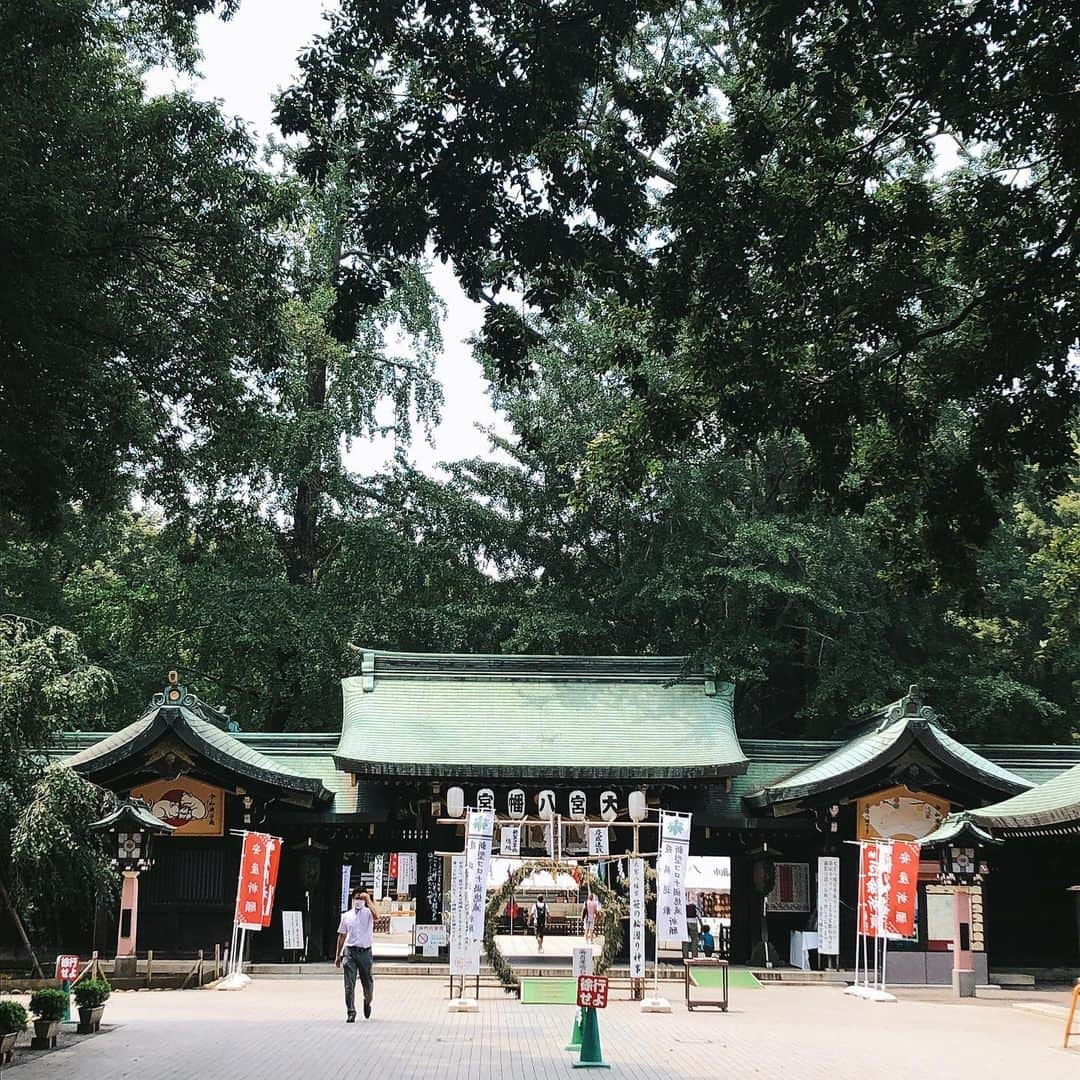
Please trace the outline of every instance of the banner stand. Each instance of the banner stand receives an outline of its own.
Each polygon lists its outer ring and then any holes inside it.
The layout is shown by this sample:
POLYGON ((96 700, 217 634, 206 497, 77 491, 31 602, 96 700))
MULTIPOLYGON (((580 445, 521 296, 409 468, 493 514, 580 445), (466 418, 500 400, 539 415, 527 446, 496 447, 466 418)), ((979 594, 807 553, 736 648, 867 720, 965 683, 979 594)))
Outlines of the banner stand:
POLYGON ((244 989, 251 981, 251 977, 242 972, 248 929, 258 930, 270 925, 280 854, 281 839, 267 834, 244 831, 232 833, 242 837, 241 861, 227 974, 216 984, 215 989, 227 991, 244 989))

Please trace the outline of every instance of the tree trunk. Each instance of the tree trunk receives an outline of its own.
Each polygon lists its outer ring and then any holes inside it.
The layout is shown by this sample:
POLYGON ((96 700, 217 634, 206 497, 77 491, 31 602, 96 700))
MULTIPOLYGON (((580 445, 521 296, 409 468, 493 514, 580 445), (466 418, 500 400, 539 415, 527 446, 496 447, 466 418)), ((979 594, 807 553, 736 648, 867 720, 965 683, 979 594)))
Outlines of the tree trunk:
POLYGON ((20 938, 32 962, 34 971, 37 977, 41 979, 45 978, 37 957, 29 940, 22 920, 12 902, 4 881, 0 877, 0 898, 11 915, 20 938))

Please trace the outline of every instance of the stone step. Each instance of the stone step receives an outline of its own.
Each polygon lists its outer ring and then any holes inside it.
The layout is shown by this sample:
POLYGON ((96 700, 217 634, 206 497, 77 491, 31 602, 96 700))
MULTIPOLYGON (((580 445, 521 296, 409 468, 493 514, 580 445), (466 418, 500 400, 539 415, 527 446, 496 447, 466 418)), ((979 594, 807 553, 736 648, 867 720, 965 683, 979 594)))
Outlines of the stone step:
POLYGON ((1034 987, 1036 983, 1035 975, 1024 972, 990 972, 989 981, 993 984, 1003 987, 1034 987))

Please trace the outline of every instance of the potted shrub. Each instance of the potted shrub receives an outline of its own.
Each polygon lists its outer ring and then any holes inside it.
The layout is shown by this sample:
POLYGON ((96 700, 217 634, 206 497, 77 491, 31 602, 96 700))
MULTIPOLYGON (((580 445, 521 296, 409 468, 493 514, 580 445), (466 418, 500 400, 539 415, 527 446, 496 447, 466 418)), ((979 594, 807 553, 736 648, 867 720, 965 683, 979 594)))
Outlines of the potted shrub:
POLYGON ((78 1005, 79 1017, 78 1033, 89 1034, 99 1030, 105 1003, 111 992, 111 985, 105 979, 88 979, 75 984, 73 991, 78 1005))
POLYGON ((15 1042, 19 1034, 26 1029, 28 1021, 28 1015, 26 1010, 20 1003, 10 999, 0 1000, 0 1065, 10 1061, 15 1042))
POLYGON ((34 1028, 35 1034, 30 1046, 34 1049, 49 1049, 55 1047, 60 1024, 69 1005, 69 997, 65 991, 55 988, 44 988, 33 992, 30 1001, 30 1010, 35 1016, 34 1028))

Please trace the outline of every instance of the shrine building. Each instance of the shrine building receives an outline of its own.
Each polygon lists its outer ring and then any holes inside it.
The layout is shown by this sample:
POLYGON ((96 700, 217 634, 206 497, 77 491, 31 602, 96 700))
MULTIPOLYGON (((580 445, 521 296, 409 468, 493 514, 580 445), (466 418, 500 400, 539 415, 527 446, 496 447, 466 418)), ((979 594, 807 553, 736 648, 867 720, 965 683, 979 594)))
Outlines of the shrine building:
MULTIPOLYGON (((739 739, 736 687, 677 658, 416 654, 371 650, 362 652, 359 675, 342 679, 343 719, 339 733, 245 733, 188 689, 171 683, 139 718, 116 732, 69 732, 53 758, 121 796, 136 795, 175 830, 156 844, 156 863, 141 882, 138 948, 163 956, 187 956, 230 940, 242 829, 258 829, 284 838, 276 908, 302 912, 308 962, 332 958, 345 877, 396 897, 395 910, 422 924, 439 923, 448 904, 449 856, 464 843, 454 801, 492 800, 499 820, 524 819, 521 857, 544 856, 550 840, 540 819, 541 797, 554 799, 564 860, 584 853, 584 818, 627 823, 631 792, 643 792, 649 807, 692 813, 691 857, 728 868, 700 890, 703 919, 714 920, 723 951, 736 963, 788 962, 791 934, 815 928, 817 858, 840 857, 840 967, 853 966, 858 839, 917 839, 933 831, 948 814, 966 811, 989 827, 1000 827, 1007 843, 989 853, 990 871, 975 898, 972 937, 980 983, 992 969, 1078 965, 1076 834, 1080 829, 1080 746, 966 746, 953 738, 917 689, 855 726, 845 741, 739 739)), ((917 937, 889 948, 890 982, 949 982, 952 898, 937 880, 937 858, 927 853, 920 868, 917 937)), ((252 958, 269 962, 284 959, 281 926, 251 935, 252 958)), ((630 848, 632 829, 613 828, 608 869, 615 874, 630 848)), ((101 926, 96 946, 108 952, 116 930, 101 926)))

